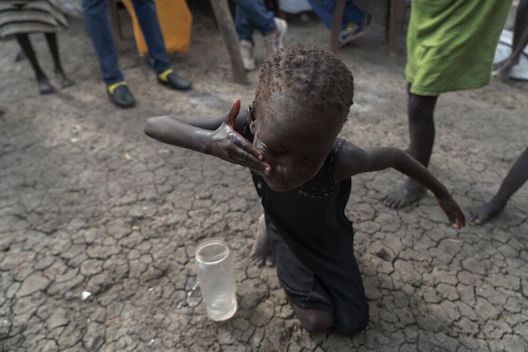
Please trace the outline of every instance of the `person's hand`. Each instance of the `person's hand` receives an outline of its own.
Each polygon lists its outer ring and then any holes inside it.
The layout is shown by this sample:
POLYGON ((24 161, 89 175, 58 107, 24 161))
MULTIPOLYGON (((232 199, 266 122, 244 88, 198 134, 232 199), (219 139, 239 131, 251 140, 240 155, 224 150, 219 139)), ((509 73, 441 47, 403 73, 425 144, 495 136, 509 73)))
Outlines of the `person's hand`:
POLYGON ((447 191, 445 194, 436 197, 440 206, 444 212, 447 216, 454 229, 459 230, 465 226, 465 217, 463 213, 458 205, 449 194, 447 191))
POLYGON ((260 173, 267 175, 271 172, 271 166, 263 160, 263 154, 233 128, 240 109, 240 100, 236 99, 231 110, 221 125, 212 133, 209 153, 227 161, 242 165, 260 173))

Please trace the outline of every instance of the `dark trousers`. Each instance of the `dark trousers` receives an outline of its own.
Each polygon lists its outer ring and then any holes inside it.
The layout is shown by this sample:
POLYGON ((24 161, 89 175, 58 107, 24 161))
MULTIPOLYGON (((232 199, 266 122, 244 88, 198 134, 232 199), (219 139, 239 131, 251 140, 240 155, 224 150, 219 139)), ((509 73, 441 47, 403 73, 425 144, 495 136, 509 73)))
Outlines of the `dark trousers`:
MULTIPOLYGON (((117 52, 112 36, 108 14, 107 4, 107 0, 82 0, 82 7, 87 29, 94 46, 100 65, 103 80, 108 85, 124 80, 123 73, 119 70, 117 52)), ((132 0, 135 11, 141 30, 146 42, 152 66, 156 73, 161 73, 171 67, 170 61, 167 55, 161 28, 158 19, 155 5, 153 0, 132 0)))

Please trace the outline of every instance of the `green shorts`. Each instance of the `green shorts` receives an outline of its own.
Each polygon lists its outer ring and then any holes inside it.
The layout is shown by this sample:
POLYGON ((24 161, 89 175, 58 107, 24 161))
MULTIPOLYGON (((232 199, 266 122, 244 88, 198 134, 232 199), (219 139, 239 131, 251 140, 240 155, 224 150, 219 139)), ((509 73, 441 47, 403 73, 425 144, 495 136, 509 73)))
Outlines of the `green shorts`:
POLYGON ((479 88, 489 83, 495 49, 502 29, 513 0, 412 0, 412 9, 407 38, 407 57, 406 76, 411 85, 410 92, 417 95, 434 96, 444 92, 479 88))

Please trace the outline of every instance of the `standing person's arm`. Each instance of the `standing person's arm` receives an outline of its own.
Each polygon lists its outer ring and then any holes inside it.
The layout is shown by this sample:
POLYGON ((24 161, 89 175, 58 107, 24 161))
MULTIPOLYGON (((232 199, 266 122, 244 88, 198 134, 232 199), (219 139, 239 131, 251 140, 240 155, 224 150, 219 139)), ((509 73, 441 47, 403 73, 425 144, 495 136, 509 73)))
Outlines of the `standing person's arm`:
POLYGON ((457 203, 453 199, 443 184, 437 179, 422 165, 402 150, 395 148, 385 147, 366 149, 365 150, 346 142, 340 150, 336 163, 335 178, 338 180, 346 178, 356 174, 393 168, 415 180, 427 188, 434 194, 443 210, 455 229, 461 229, 465 223, 465 218, 457 203))
POLYGON ((145 133, 149 136, 161 142, 197 151, 215 156, 224 160, 228 161, 248 167, 257 172, 268 174, 271 170, 271 166, 264 161, 261 152, 257 149, 247 140, 235 130, 234 125, 240 110, 240 101, 236 100, 233 105, 232 109, 225 119, 218 126, 218 120, 213 119, 207 120, 207 118, 197 119, 190 117, 177 117, 161 116, 149 118, 145 127, 145 133), (217 129, 212 129, 217 125, 217 129))

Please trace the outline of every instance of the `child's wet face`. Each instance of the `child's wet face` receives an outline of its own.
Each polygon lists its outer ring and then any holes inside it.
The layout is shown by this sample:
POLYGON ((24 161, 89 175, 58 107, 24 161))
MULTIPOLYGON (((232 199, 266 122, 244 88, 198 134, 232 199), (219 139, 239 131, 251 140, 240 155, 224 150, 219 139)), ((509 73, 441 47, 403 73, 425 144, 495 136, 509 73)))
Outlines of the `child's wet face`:
POLYGON ((286 97, 273 97, 270 102, 259 104, 258 111, 255 111, 256 125, 254 144, 262 152, 265 161, 271 165, 271 174, 263 176, 265 181, 274 191, 283 192, 297 188, 308 181, 320 170, 328 155, 335 139, 342 126, 342 122, 331 122, 339 119, 325 119, 321 112, 299 104, 286 97))

